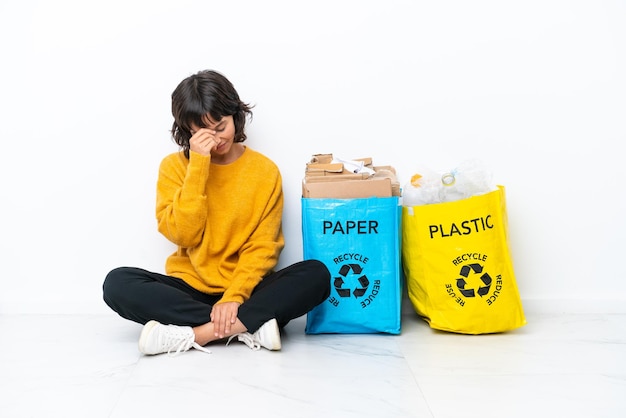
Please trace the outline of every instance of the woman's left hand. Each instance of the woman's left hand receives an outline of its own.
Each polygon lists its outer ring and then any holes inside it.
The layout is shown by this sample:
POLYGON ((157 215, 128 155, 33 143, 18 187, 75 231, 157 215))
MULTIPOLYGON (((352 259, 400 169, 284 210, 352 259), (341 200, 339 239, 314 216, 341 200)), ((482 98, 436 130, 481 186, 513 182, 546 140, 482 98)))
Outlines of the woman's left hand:
POLYGON ((211 314, 211 320, 214 325, 215 336, 221 339, 230 334, 232 325, 236 322, 237 318, 238 310, 240 303, 236 302, 226 302, 224 303, 219 303, 213 306, 211 314))

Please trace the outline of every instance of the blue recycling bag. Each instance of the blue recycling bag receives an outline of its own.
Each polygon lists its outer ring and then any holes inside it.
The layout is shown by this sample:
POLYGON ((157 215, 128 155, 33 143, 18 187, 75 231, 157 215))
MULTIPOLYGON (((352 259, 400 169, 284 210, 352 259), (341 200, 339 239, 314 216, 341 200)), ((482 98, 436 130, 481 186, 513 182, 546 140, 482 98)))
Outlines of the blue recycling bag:
POLYGON ((331 293, 327 299, 308 313, 305 330, 306 334, 335 333, 380 333, 399 334, 401 329, 402 276, 401 257, 401 208, 398 197, 373 197, 348 199, 302 198, 302 229, 304 258, 321 260, 331 272, 331 293))

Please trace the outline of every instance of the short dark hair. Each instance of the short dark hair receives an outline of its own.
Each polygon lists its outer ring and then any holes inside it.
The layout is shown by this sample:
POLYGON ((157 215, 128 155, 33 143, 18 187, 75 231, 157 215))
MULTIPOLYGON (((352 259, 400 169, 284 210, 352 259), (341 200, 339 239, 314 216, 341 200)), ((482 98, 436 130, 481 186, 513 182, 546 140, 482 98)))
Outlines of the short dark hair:
POLYGON ((246 118, 252 119, 252 106, 242 101, 232 83, 224 75, 212 70, 203 70, 183 80, 172 93, 172 114, 174 118, 171 132, 173 140, 183 149, 185 156, 189 159, 189 153, 192 124, 201 127, 206 126, 206 119, 207 113, 214 121, 219 121, 226 116, 233 116, 235 128, 235 135, 234 142, 244 142, 247 138, 245 131, 246 118))

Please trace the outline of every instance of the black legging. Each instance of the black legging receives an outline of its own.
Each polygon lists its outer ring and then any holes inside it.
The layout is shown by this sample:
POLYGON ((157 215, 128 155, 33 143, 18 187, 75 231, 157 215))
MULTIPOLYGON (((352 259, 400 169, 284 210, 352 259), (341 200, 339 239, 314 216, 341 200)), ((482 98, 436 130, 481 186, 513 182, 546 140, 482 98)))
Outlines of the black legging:
MULTIPOLYGON (((107 276, 103 285, 103 297, 108 306, 124 318, 143 324, 151 320, 156 320, 164 324, 191 326, 198 326, 209 322, 213 305, 220 299, 222 295, 208 295, 193 288, 180 279, 132 267, 122 267, 112 270, 107 276)), ((239 307, 238 317, 251 334, 255 332, 259 327, 272 318, 276 319, 280 327, 284 327, 289 321, 303 315, 328 298, 330 290, 330 273, 324 264, 316 260, 305 260, 270 274, 257 285, 250 298, 239 307)))

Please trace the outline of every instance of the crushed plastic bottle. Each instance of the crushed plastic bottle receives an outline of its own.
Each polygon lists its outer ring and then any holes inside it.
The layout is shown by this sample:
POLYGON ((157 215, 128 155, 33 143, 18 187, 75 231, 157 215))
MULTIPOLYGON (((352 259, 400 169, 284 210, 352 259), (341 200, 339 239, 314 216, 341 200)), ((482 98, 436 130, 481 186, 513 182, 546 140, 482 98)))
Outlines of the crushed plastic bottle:
POLYGON ((463 162, 453 169, 442 173, 438 173, 427 168, 420 169, 402 189, 403 206, 415 206, 427 204, 456 201, 483 194, 496 190, 497 186, 493 183, 492 174, 479 159, 471 159, 463 162))

